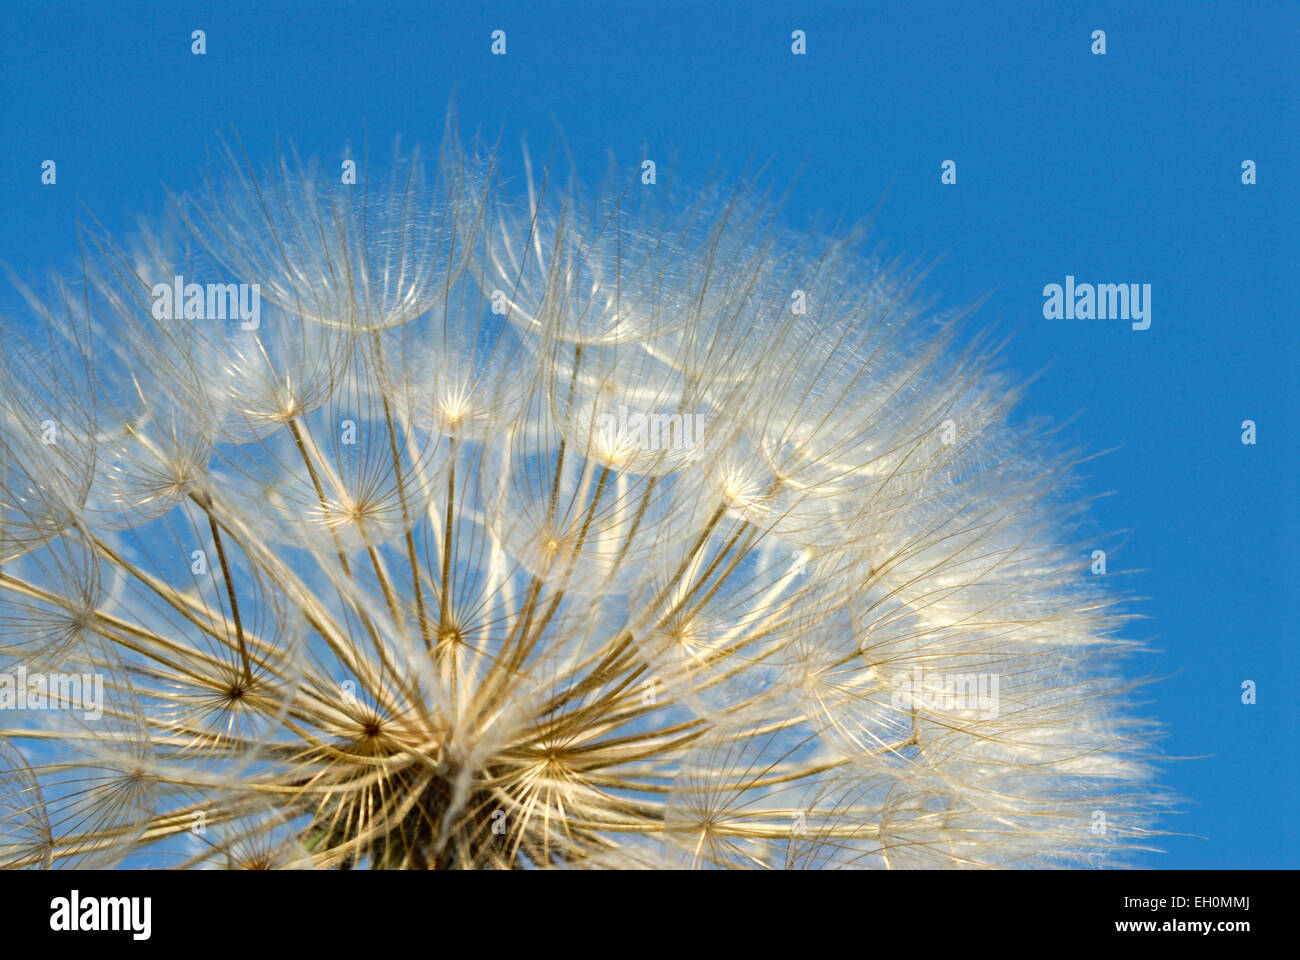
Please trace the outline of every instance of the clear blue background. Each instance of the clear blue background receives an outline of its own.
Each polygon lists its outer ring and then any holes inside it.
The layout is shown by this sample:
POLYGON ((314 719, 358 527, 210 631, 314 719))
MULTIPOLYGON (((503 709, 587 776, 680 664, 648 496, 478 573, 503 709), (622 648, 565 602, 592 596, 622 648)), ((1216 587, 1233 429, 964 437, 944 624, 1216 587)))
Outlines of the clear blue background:
POLYGON ((345 155, 390 156, 394 136, 436 148, 454 90, 463 131, 499 135, 512 154, 523 132, 543 161, 560 130, 582 176, 600 177, 610 151, 632 173, 646 150, 685 182, 700 183, 715 163, 734 173, 756 158, 779 185, 799 176, 783 214, 792 225, 866 217, 882 202, 875 237, 896 254, 941 261, 926 287, 947 308, 988 296, 978 318, 1013 336, 1009 363, 1027 374, 1052 366, 1030 390, 1023 411, 1074 419, 1066 436, 1093 449, 1119 448, 1088 464, 1088 490, 1105 494, 1093 513, 1096 532, 1131 531, 1109 567, 1130 570, 1123 586, 1146 597, 1134 633, 1160 650, 1132 667, 1167 678, 1146 690, 1149 713, 1168 725, 1170 763, 1164 780, 1192 801, 1166 827, 1180 832, 1141 865, 1183 867, 1297 866, 1297 562, 1296 205, 1298 5, 1294 3, 901 3, 493 2, 166 2, 6 4, 0 60, 0 260, 24 274, 75 266, 75 221, 90 212, 115 234, 163 208, 163 188, 192 189, 220 135, 236 128, 252 158, 270 159, 278 139, 334 165, 345 155), (1070 272, 1081 281, 1152 283, 1153 325, 1139 333, 1123 321, 1042 319, 1042 287, 1070 272), (207 30, 207 56, 190 55, 190 30, 207 30), (491 30, 507 31, 508 55, 489 55, 491 30), (58 185, 40 185, 42 160, 58 161, 58 185), (806 30, 808 55, 792 56, 790 32, 806 30), (940 163, 956 160, 958 184, 940 185, 940 163), (1244 418, 1258 423, 1258 445, 1239 442, 1244 418), (1106 30, 1107 55, 1090 54, 1092 29, 1106 30), (1241 682, 1257 681, 1258 704, 1240 703, 1241 682), (1258 185, 1240 183, 1244 159, 1258 164, 1258 185))

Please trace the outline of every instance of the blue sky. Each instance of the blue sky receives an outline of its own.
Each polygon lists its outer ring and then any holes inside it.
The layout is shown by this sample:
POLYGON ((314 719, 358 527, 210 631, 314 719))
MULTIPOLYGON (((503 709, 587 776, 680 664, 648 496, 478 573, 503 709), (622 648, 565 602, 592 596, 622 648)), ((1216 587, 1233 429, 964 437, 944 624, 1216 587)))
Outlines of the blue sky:
POLYGON ((1297 448, 1296 216, 1297 94, 1293 54, 1300 44, 1300 7, 1290 2, 1175 3, 915 2, 701 4, 692 2, 480 3, 379 2, 56 3, 8 8, 0 67, 0 169, 5 213, 0 260, 23 274, 75 265, 75 221, 91 213, 116 234, 163 209, 164 187, 193 188, 220 136, 235 128, 252 158, 271 157, 279 139, 327 162, 390 151, 394 137, 436 148, 453 91, 463 128, 546 153, 560 130, 581 175, 603 175, 608 151, 633 170, 643 155, 670 160, 684 183, 763 161, 773 184, 795 182, 783 215, 791 225, 875 217, 876 240, 896 254, 938 263, 925 288, 945 308, 987 297, 977 318, 1012 336, 1008 363, 1027 375, 1051 366, 1029 390, 1022 412, 1073 419, 1065 435, 1092 450, 1117 449, 1087 464, 1087 491, 1106 494, 1093 511, 1096 532, 1129 531, 1109 568, 1131 570, 1123 586, 1145 597, 1133 634, 1159 649, 1133 668, 1168 678, 1145 690, 1149 713, 1168 725, 1171 762, 1164 780, 1191 801, 1167 827, 1196 836, 1169 838, 1146 867, 1300 867, 1295 811, 1297 711, 1297 448), (1069 275, 1081 281, 1152 284, 1152 327, 1136 332, 1124 320, 1044 320, 1042 288, 1069 275), (507 55, 490 56, 490 33, 506 30, 507 55), (57 160, 58 184, 41 185, 40 163, 57 160), (207 55, 190 54, 191 30, 206 30, 207 55), (806 31, 807 55, 791 55, 792 30, 806 31), (940 184, 942 161, 956 161, 957 184, 940 184), (1242 681, 1258 683, 1257 704, 1241 704, 1242 681), (1258 443, 1240 442, 1244 419, 1257 422, 1258 443), (1106 31, 1106 55, 1090 53, 1094 29, 1106 31), (1241 183, 1242 161, 1255 161, 1258 183, 1241 183))

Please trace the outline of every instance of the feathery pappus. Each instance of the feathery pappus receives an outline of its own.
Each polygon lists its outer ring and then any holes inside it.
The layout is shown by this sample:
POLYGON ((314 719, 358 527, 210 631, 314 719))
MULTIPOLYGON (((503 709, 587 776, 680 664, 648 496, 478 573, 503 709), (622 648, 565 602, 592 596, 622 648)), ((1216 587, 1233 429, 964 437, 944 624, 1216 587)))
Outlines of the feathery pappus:
POLYGON ((915 271, 868 254, 861 229, 824 237, 790 231, 752 184, 682 198, 638 182, 589 194, 529 165, 517 184, 501 177, 495 155, 451 138, 428 173, 417 157, 396 163, 386 182, 344 185, 290 156, 259 172, 231 153, 200 192, 173 197, 172 215, 124 243, 88 230, 78 278, 20 288, 32 316, 8 320, 0 393, 0 679, 0 822, 0 866, 315 868, 999 867, 1113 864, 1154 836, 1153 729, 1131 713, 1120 600, 1087 574, 1075 464, 1048 426, 1015 420, 1018 385, 998 369, 998 345, 919 305, 915 271))

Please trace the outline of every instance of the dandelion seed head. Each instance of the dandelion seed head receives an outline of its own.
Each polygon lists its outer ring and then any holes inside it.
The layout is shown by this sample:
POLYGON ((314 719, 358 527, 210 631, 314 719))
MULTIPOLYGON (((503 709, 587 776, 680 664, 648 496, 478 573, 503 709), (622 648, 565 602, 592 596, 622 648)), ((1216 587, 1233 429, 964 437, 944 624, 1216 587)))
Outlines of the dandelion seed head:
POLYGON ((450 137, 430 176, 415 156, 365 184, 337 185, 292 156, 256 173, 233 153, 196 194, 175 196, 168 220, 124 245, 96 235, 81 282, 19 287, 32 314, 0 382, 0 676, 36 668, 103 679, 101 715, 69 705, 0 714, 0 865, 146 865, 238 868, 929 867, 1085 865, 1118 861, 1154 836, 1153 731, 1129 712, 1119 600, 1083 577, 1072 462, 1045 428, 1015 419, 1016 394, 985 337, 966 337, 961 318, 922 310, 911 271, 865 254, 861 230, 829 237, 791 233, 752 187, 681 197, 619 182, 593 196, 526 161, 523 184, 504 183, 496 157, 450 137), (160 314, 150 292, 183 281, 260 290, 260 319, 160 314), (1109 834, 1089 830, 1093 810, 1107 810, 1109 834))

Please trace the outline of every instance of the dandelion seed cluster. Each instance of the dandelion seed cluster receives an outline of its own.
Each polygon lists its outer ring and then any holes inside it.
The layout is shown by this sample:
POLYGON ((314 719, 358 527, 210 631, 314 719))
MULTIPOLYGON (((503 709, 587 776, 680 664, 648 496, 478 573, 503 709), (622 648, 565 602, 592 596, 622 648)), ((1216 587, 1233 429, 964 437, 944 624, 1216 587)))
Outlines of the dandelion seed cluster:
POLYGON ((0 403, 0 671, 103 676, 101 716, 61 705, 0 712, 0 866, 162 865, 276 868, 743 867, 922 867, 1090 865, 1112 862, 1151 835, 1150 730, 1131 716, 1120 670, 1125 616, 1086 570, 1070 454, 1044 426, 1011 422, 1017 389, 995 369, 995 346, 918 306, 913 273, 865 254, 861 230, 824 238, 790 232, 752 191, 711 189, 681 203, 663 183, 583 192, 529 166, 516 183, 500 176, 493 155, 449 142, 429 178, 417 159, 398 163, 384 184, 341 185, 288 158, 259 173, 232 157, 199 193, 173 198, 172 215, 123 245, 88 230, 77 280, 19 287, 34 317, 8 322, 0 403), (177 279, 258 286, 257 327, 191 310, 154 311, 152 291, 177 279))

